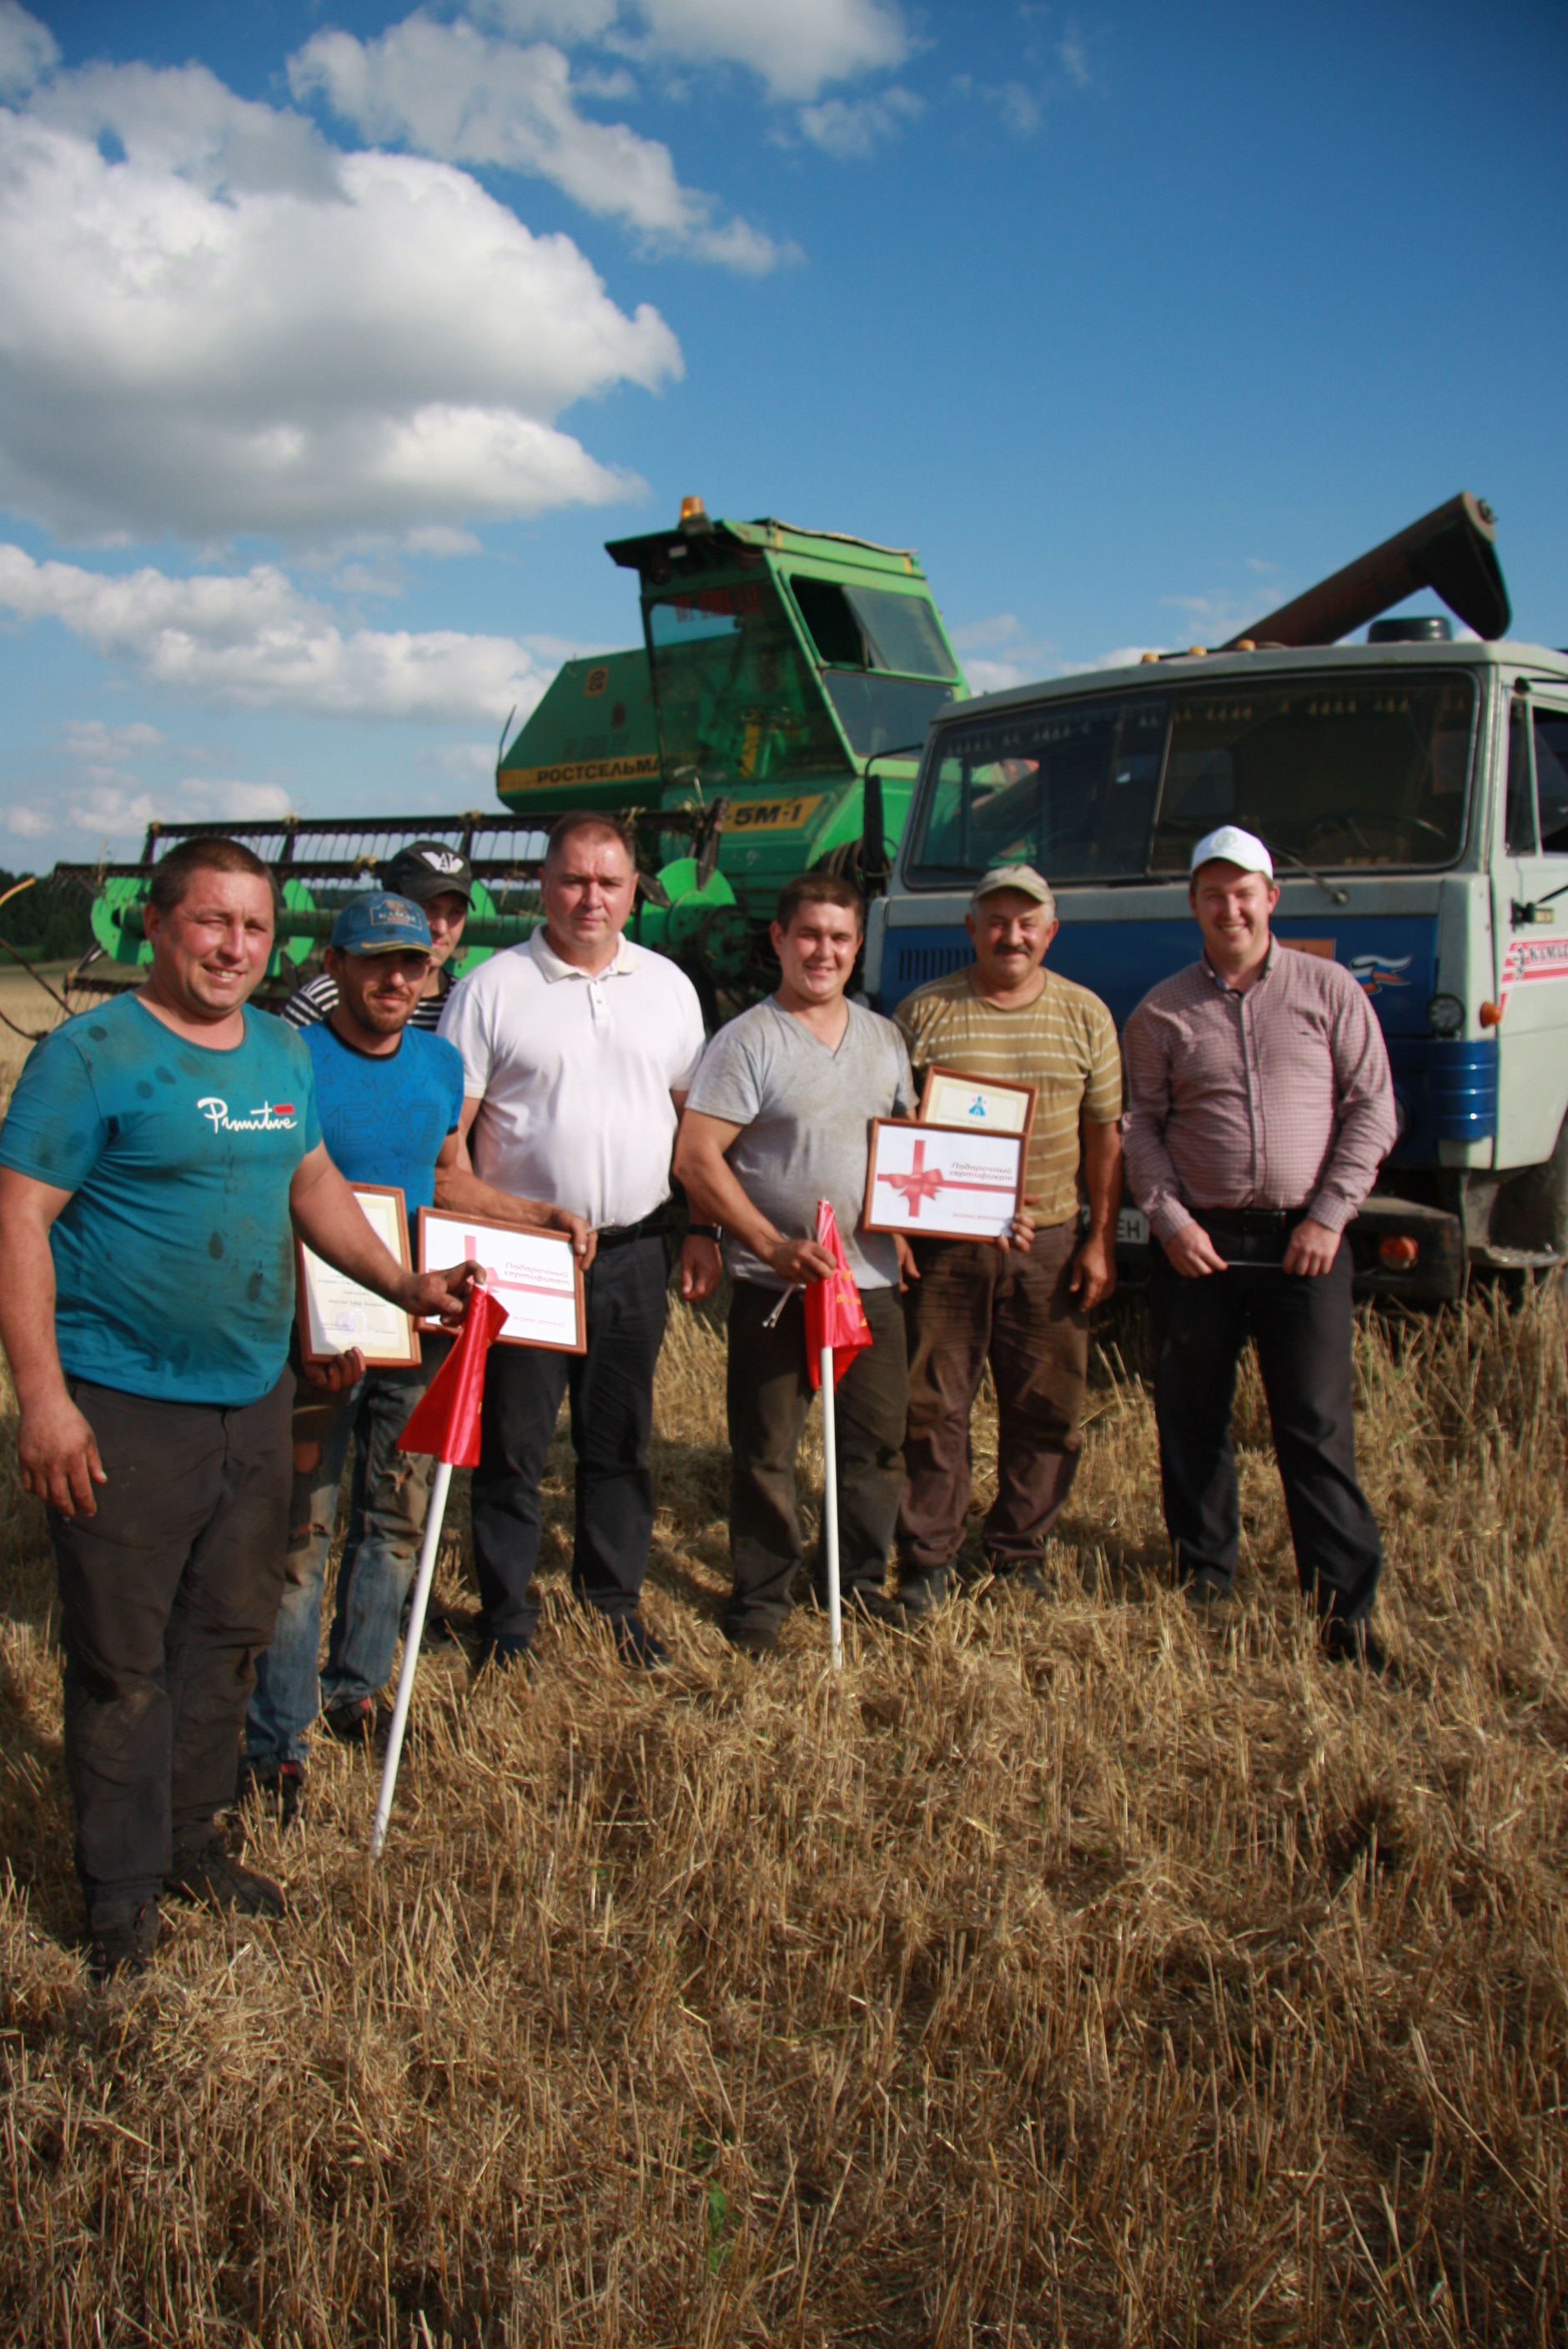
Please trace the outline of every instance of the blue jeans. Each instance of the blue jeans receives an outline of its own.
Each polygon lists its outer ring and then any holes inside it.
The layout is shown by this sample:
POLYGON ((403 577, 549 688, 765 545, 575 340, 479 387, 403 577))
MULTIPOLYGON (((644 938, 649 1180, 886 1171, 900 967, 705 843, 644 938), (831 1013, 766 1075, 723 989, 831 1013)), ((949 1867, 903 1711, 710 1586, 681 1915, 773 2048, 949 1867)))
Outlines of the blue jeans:
POLYGON ((318 1391, 302 1385, 295 1409, 294 1483, 284 1590, 271 1645, 256 1662, 256 1685, 246 1717, 246 1760, 262 1766, 305 1758, 305 1733, 320 1710, 346 1699, 376 1695, 389 1677, 405 1601, 416 1573, 435 1463, 427 1455, 398 1453, 395 1443, 447 1353, 449 1341, 426 1335, 423 1365, 407 1370, 372 1369, 332 1407, 318 1391), (356 1449, 347 1532, 337 1579, 326 1665, 318 1677, 324 1574, 335 1527, 338 1488, 351 1442, 356 1449))

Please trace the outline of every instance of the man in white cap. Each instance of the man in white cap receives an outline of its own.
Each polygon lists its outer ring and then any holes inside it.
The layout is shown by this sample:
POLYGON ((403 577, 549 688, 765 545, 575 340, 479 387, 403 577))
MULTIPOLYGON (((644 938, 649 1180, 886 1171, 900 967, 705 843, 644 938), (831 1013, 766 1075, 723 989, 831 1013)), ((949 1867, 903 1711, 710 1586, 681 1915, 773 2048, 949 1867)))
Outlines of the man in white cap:
POLYGON ((1231 1421, 1237 1356, 1249 1333, 1257 1347, 1302 1588, 1318 1609, 1325 1653, 1386 1670, 1386 1658, 1367 1622, 1382 1566, 1378 1528, 1356 1479, 1352 1405, 1352 1267, 1346 1234, 1397 1134, 1391 1080, 1380 1027, 1347 968, 1314 953, 1283 950, 1269 930, 1278 892, 1267 847, 1246 830, 1227 824, 1198 842, 1191 861, 1190 901, 1203 939, 1202 957, 1150 991, 1130 1019, 1123 1039, 1130 1090, 1125 1132, 1129 1182, 1157 1242, 1150 1281, 1156 1351, 1155 1393, 1164 1508, 1178 1582, 1195 1603, 1229 1595, 1234 1583, 1240 1522, 1231 1421))
POLYGON ((1058 926, 1051 887, 1030 865, 992 869, 975 890, 966 921, 975 963, 918 988, 895 1011, 918 1081, 934 1066, 1037 1090, 1025 1195, 1031 1211, 1015 1225, 1012 1243, 914 1240, 916 1274, 905 1296, 910 1360, 910 1412, 898 1536, 899 1594, 908 1616, 924 1615, 951 1593, 971 1495, 970 1412, 989 1359, 998 1398, 998 1489, 983 1533, 994 1588, 1047 1595, 1042 1563, 1046 1540, 1067 1499, 1079 1455, 1089 1311, 1115 1288, 1114 1230, 1121 1189, 1121 1073, 1112 1014, 1096 996, 1043 967, 1058 926), (1088 1230, 1079 1232, 1079 1184, 1088 1206, 1088 1230))

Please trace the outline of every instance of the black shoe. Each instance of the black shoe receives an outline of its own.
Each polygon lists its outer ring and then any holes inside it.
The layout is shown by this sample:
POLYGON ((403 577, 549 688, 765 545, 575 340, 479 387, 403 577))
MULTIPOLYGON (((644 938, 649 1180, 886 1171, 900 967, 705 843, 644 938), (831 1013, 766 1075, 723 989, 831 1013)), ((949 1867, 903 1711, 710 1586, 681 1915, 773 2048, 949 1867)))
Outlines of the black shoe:
POLYGON ((1398 1680, 1398 1669, 1373 1631, 1364 1621, 1349 1622, 1331 1617, 1321 1626, 1320 1643, 1326 1661, 1361 1664, 1372 1677, 1391 1682, 1398 1680))
POLYGON ((725 1630, 725 1636, 730 1646, 739 1653, 757 1659, 777 1654, 779 1648, 779 1632, 772 1626, 759 1625, 725 1630))
POLYGON ((897 1596, 908 1620, 921 1619, 934 1613, 958 1591, 958 1578, 950 1566, 923 1569, 912 1569, 900 1577, 897 1596))
POLYGON ((851 1588, 841 1593, 841 1610, 845 1616, 886 1627, 904 1629, 907 1622, 906 1611, 901 1598, 888 1599, 880 1588, 851 1588))
POLYGON ((321 1715, 323 1727, 330 1737, 340 1744, 364 1745, 371 1742, 377 1726, 377 1705, 373 1696, 341 1697, 325 1707, 321 1715))
POLYGON ((213 1909, 228 1909, 278 1920, 287 1913, 281 1888, 271 1879, 232 1859, 220 1838, 216 1837, 184 1859, 178 1858, 165 1881, 165 1889, 172 1896, 213 1909))
POLYGON ((145 1974, 150 1968, 161 1923, 156 1901, 139 1905, 129 1902, 103 1904, 89 1927, 88 1971, 95 1983, 102 1984, 116 1977, 129 1978, 145 1974))
POLYGON ((502 1634, 481 1637, 473 1661, 473 1670, 476 1676, 490 1667, 500 1674, 514 1673, 526 1677, 531 1673, 533 1663, 531 1635, 502 1634))
POLYGON ((247 1757, 242 1762, 240 1803, 260 1813, 277 1816, 280 1826, 285 1829, 296 1821, 301 1806, 304 1776, 304 1764, 292 1760, 253 1760, 247 1757))
POLYGON ((1195 1574, 1180 1586, 1184 1604, 1194 1612, 1212 1619, 1233 1612, 1238 1605, 1233 1586, 1205 1575, 1195 1574))
POLYGON ((669 1664, 669 1650, 634 1614, 615 1619, 612 1624, 617 1651, 622 1661, 634 1669, 652 1671, 669 1664))
POLYGON ((990 1557, 986 1562, 990 1578, 981 1595, 994 1603, 1010 1595, 1044 1600, 1053 1599, 1056 1594, 1039 1567, 1021 1562, 1012 1564, 990 1557))

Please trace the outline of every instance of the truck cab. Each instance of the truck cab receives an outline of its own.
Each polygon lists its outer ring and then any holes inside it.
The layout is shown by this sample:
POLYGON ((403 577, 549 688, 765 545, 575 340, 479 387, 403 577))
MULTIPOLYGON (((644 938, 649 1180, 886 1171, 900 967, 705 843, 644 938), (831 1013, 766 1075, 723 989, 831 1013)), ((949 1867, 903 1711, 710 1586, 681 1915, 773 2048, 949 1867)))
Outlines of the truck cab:
MULTIPOLYGON (((1186 895, 1194 842, 1226 821, 1258 833, 1271 847, 1281 893, 1273 927, 1284 947, 1343 962, 1370 997, 1388 1045, 1398 1138, 1352 1236, 1359 1285, 1428 1302, 1460 1294, 1470 1268, 1548 1268, 1568 1254, 1568 655, 1526 643, 1452 639, 1446 620, 1374 626, 1369 643, 1283 645, 1252 641, 978 698, 940 712, 931 731, 888 893, 872 909, 866 964, 869 997, 889 1012, 916 986, 972 958, 964 922, 974 884, 989 866, 1027 861, 1052 881, 1061 925, 1049 966, 1103 998, 1120 1027, 1145 992, 1202 951, 1186 895)), ((1147 1226, 1130 1206, 1118 1243, 1129 1273, 1147 1262, 1147 1226)))

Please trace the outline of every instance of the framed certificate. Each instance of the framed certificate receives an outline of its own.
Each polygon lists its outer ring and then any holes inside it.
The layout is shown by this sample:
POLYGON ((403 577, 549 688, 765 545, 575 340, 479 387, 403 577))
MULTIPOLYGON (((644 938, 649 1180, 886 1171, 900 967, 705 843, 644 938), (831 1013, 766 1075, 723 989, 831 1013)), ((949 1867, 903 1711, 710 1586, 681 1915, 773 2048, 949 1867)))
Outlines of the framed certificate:
POLYGON ((989 1132, 1028 1134, 1032 1125, 1037 1089, 1025 1084, 977 1078, 939 1066, 931 1068, 926 1074, 918 1112, 920 1123, 950 1127, 975 1125, 989 1132))
MULTIPOLYGON (((368 1367, 406 1368, 421 1362, 420 1341, 412 1317, 333 1268, 296 1237, 296 1314, 303 1361, 312 1365, 328 1361, 358 1347, 368 1367)), ((354 1195, 378 1238, 404 1268, 412 1268, 403 1190, 394 1186, 354 1185, 354 1195)))
POLYGON ((939 1127, 878 1119, 872 1122, 863 1224, 866 1229, 954 1239, 990 1240, 1005 1235, 1019 1210, 1025 1176, 1026 1140, 1022 1133, 998 1133, 969 1127, 939 1127))
POLYGON ((490 1223, 469 1215, 423 1207, 418 1211, 418 1268, 421 1272, 442 1271, 471 1259, 485 1267, 488 1286, 507 1309, 507 1319, 495 1342, 583 1354, 586 1348, 583 1268, 569 1238, 560 1234, 490 1223))

